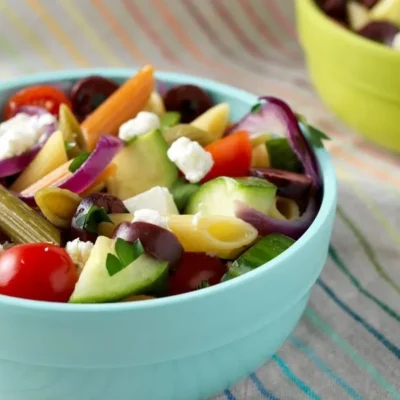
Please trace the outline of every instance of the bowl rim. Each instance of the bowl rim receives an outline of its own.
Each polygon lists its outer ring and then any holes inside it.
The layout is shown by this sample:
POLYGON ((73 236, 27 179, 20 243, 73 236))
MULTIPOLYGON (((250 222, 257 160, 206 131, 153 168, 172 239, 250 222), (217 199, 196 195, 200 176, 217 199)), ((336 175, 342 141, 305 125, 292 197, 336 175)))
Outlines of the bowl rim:
MULTIPOLYGON (((197 291, 166 297, 154 299, 150 301, 90 304, 56 303, 23 299, 0 295, 0 306, 7 306, 30 311, 42 311, 70 313, 79 313, 112 312, 172 306, 177 303, 189 302, 200 299, 206 296, 216 295, 224 290, 233 290, 238 286, 242 285, 273 269, 277 268, 294 254, 303 246, 307 245, 318 232, 336 209, 337 186, 335 170, 329 153, 323 148, 316 148, 315 153, 320 167, 324 188, 321 206, 315 219, 308 229, 291 247, 276 258, 264 265, 236 279, 231 280, 197 291)), ((91 75, 101 75, 105 77, 117 79, 127 79, 134 74, 137 68, 88 68, 46 72, 15 78, 0 82, 0 93, 15 87, 49 83, 57 84, 57 81, 74 80, 91 75)), ((256 102, 259 97, 249 92, 211 79, 175 72, 160 71, 155 73, 156 78, 169 84, 191 83, 218 93, 223 96, 229 96, 239 98, 250 106, 256 102)))
POLYGON ((313 22, 320 25, 324 29, 328 30, 333 34, 344 40, 353 41, 351 42, 354 46, 361 47, 363 51, 368 52, 374 51, 376 55, 380 56, 380 57, 389 59, 395 62, 400 62, 400 52, 385 45, 366 38, 358 34, 350 29, 340 25, 341 24, 335 22, 332 18, 325 14, 318 6, 315 0, 297 0, 297 7, 299 8, 303 7, 310 15, 314 20, 313 22))

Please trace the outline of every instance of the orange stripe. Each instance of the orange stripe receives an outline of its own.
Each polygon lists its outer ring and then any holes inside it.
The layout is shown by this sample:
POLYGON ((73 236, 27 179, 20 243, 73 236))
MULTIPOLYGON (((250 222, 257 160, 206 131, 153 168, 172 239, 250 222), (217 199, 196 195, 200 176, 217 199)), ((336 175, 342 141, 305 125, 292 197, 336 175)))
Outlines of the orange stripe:
POLYGON ((90 64, 87 59, 82 55, 74 44, 66 34, 61 30, 56 22, 55 18, 49 14, 48 10, 40 4, 39 0, 27 0, 27 2, 31 7, 38 17, 42 19, 46 25, 47 28, 63 46, 70 56, 78 65, 83 66, 89 66, 90 64))
POLYGON ((147 64, 150 62, 143 52, 139 49, 135 43, 121 26, 119 22, 108 8, 103 4, 102 0, 92 0, 93 5, 95 5, 100 13, 104 19, 111 27, 120 39, 124 46, 133 57, 134 59, 139 61, 142 64, 147 64))
POLYGON ((279 0, 275 1, 276 0, 269 0, 268 2, 268 6, 267 6, 267 2, 263 1, 262 3, 266 6, 267 11, 271 13, 276 19, 280 26, 282 26, 290 38, 295 39, 293 40, 297 41, 297 34, 295 29, 293 29, 293 23, 287 19, 285 15, 283 15, 278 5, 277 5, 279 0))
POLYGON ((261 34, 274 48, 278 50, 282 53, 287 57, 292 57, 294 52, 292 48, 286 46, 287 42, 278 40, 274 35, 268 23, 265 22, 254 9, 251 1, 243 0, 238 0, 241 7, 244 11, 249 17, 256 28, 259 34, 261 34))
POLYGON ((195 44, 191 40, 189 34, 183 30, 181 23, 170 11, 164 4, 163 1, 157 0, 150 0, 153 4, 154 8, 157 9, 166 22, 168 26, 175 35, 176 37, 191 55, 197 60, 202 63, 212 67, 219 70, 225 70, 220 64, 216 63, 210 58, 204 56, 204 55, 195 44))
POLYGON ((168 59, 171 63, 183 65, 180 59, 176 57, 174 53, 168 47, 166 43, 160 35, 158 35, 157 31, 153 29, 151 22, 147 20, 145 15, 138 6, 134 2, 126 0, 122 0, 123 4, 129 13, 129 14, 134 21, 136 23, 140 26, 142 30, 152 42, 156 47, 158 47, 162 55, 168 59))

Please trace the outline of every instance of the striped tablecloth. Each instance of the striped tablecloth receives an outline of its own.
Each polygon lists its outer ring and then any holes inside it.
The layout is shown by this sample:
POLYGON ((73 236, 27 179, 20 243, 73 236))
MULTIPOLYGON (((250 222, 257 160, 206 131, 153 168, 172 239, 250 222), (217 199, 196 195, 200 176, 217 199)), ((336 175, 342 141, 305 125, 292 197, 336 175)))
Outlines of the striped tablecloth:
POLYGON ((383 153, 354 136, 327 111, 316 96, 308 80, 301 52, 296 41, 293 0, 0 0, 0 75, 2 79, 41 71, 94 66, 136 66, 152 62, 159 70, 182 71, 214 78, 246 89, 260 95, 269 94, 283 97, 299 112, 306 115, 315 124, 327 130, 334 140, 330 145, 339 177, 340 203, 327 265, 316 285, 309 305, 299 325, 283 347, 268 364, 245 380, 215 398, 219 400, 298 399, 400 399, 400 158, 383 153))

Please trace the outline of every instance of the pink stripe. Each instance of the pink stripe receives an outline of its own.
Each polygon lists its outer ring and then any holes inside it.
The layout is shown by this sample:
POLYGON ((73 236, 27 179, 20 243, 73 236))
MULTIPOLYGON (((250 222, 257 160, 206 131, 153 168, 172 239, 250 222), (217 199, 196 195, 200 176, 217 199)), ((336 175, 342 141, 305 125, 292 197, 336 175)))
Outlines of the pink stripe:
POLYGON ((150 39, 155 46, 158 47, 162 55, 168 59, 171 63, 182 65, 181 60, 177 59, 171 50, 165 44, 162 39, 152 27, 151 23, 147 20, 146 16, 142 12, 139 6, 136 5, 134 1, 123 0, 122 2, 132 19, 137 23, 150 39))
POLYGON ((234 34, 237 38, 244 48, 257 57, 266 59, 266 55, 262 54, 258 48, 251 39, 247 37, 247 36, 244 32, 237 24, 233 19, 221 1, 216 1, 212 3, 220 17, 234 34))
POLYGON ((251 1, 245 0, 238 0, 238 1, 243 9, 247 14, 254 24, 260 34, 276 49, 283 53, 287 53, 284 55, 291 57, 293 54, 292 48, 288 48, 285 41, 282 42, 276 39, 270 28, 269 24, 265 22, 263 18, 260 17, 254 9, 251 1))
MULTIPOLYGON (((267 10, 275 17, 277 21, 282 27, 286 32, 291 39, 297 40, 297 35, 295 29, 293 29, 292 22, 287 19, 282 13, 279 7, 275 1, 276 0, 265 0, 261 3, 264 4, 266 9, 267 10)), ((280 1, 282 0, 278 0, 276 1, 280 1)))

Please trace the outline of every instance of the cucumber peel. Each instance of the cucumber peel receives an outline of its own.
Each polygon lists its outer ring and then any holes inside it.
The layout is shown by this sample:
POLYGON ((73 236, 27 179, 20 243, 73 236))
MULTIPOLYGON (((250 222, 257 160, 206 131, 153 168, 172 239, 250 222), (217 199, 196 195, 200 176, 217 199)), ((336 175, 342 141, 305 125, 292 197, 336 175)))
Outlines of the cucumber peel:
POLYGON ((280 234, 271 234, 264 237, 244 253, 236 260, 232 263, 222 280, 225 281, 237 277, 263 265, 275 258, 290 247, 295 241, 287 236, 280 234))
POLYGON ((292 172, 302 172, 302 165, 295 154, 286 138, 280 137, 282 138, 274 138, 267 141, 266 144, 271 166, 271 168, 289 171, 292 172))

